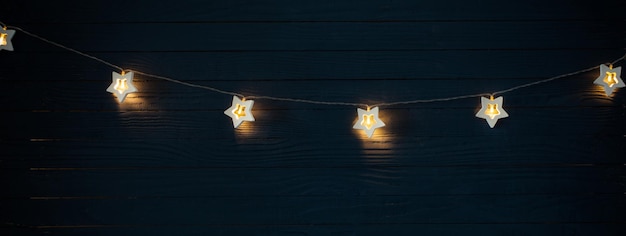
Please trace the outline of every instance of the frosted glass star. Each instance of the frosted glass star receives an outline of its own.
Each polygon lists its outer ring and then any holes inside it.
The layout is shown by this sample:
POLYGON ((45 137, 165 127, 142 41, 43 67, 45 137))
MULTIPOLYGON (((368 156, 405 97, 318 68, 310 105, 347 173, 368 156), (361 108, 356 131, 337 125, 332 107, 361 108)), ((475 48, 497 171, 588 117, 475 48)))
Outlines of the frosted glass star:
POLYGON ((231 117, 233 124, 234 128, 236 128, 244 121, 256 121, 252 114, 251 110, 253 106, 254 100, 245 100, 245 98, 242 100, 237 97, 238 96, 233 96, 232 105, 226 110, 224 112, 227 116, 231 117))
POLYGON ((360 129, 364 130, 369 139, 371 138, 376 128, 384 127, 385 123, 379 119, 378 114, 379 110, 378 106, 370 109, 365 110, 363 109, 357 108, 358 118, 357 122, 353 126, 354 129, 360 129))
POLYGON ((607 96, 611 95, 615 88, 620 88, 626 86, 620 77, 621 75, 621 67, 614 68, 601 64, 600 67, 600 74, 598 78, 593 83, 604 87, 605 92, 607 96))
POLYGON ((127 95, 137 91, 133 84, 133 72, 131 72, 119 74, 115 72, 112 72, 112 84, 108 87, 106 91, 115 94, 119 102, 122 103, 127 95))
POLYGON ((13 47, 12 42, 11 40, 15 33, 15 30, 8 30, 5 28, 0 28, 0 50, 14 51, 13 47))
POLYGON ((499 97, 495 99, 491 98, 481 97, 481 104, 482 106, 480 110, 476 113, 476 117, 482 118, 486 120, 490 127, 493 128, 499 119, 508 117, 508 113, 503 109, 502 105, 503 101, 503 97, 499 97))

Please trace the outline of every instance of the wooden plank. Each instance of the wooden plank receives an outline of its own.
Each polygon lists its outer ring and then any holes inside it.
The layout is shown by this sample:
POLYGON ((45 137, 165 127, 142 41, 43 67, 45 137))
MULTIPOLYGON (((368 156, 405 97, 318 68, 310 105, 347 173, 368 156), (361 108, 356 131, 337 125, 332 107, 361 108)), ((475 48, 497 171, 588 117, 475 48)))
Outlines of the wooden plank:
POLYGON ((493 223, 471 224, 360 224, 355 223, 322 225, 311 224, 293 225, 243 225, 239 224, 231 225, 132 225, 82 225, 42 226, 31 229, 4 229, 0 228, 0 232, 16 232, 15 235, 58 235, 63 236, 104 235, 122 235, 126 234, 135 235, 188 235, 192 236, 217 235, 290 235, 298 234, 307 235, 381 235, 412 236, 417 233, 427 235, 461 235, 469 232, 480 235, 593 235, 620 236, 626 234, 626 229, 623 222, 610 223, 598 222, 559 223, 555 222, 545 223, 527 223, 497 224, 493 223))
MULTIPOLYGON (((262 94, 271 92, 275 96, 289 96, 296 92, 301 98, 336 100, 348 100, 356 102, 374 102, 398 99, 433 98, 471 93, 477 93, 496 90, 540 79, 541 78, 511 79, 499 79, 495 82, 490 79, 469 79, 464 76, 481 73, 480 72, 460 72, 462 79, 448 78, 415 78, 378 81, 358 81, 359 86, 354 88, 354 83, 339 80, 329 79, 322 81, 315 79, 296 80, 289 83, 274 80, 247 82, 216 81, 208 80, 200 83, 249 94, 262 94), (310 87, 325 88, 337 91, 337 96, 327 90, 320 94, 320 89, 311 90, 310 87), (372 94, 371 87, 390 89, 372 94), (362 101, 356 100, 364 94, 372 98, 362 101), (458 86, 450 87, 450 82, 458 86)), ((119 109, 111 95, 102 91, 109 83, 110 70, 99 73, 100 82, 86 81, 80 83, 60 81, 44 82, 14 81, 7 84, 11 89, 2 98, 9 108, 18 109, 58 109, 81 110, 90 108, 112 110, 119 109), (43 97, 31 96, 25 97, 14 94, 31 89, 36 94, 42 94, 43 97)), ((170 105, 178 108, 204 109, 209 102, 204 100, 216 98, 215 94, 200 90, 173 85, 168 87, 169 83, 151 80, 139 80, 138 85, 143 92, 138 93, 138 100, 129 99, 124 105, 131 104, 122 108, 146 110, 165 109, 170 105), (183 97, 177 94, 184 94, 184 98, 192 97, 196 103, 180 102, 183 97), (180 107, 191 103, 192 107, 180 107)), ((589 100, 605 99, 601 89, 589 82, 595 78, 596 71, 579 76, 569 78, 534 88, 524 93, 528 96, 541 96, 545 100, 550 95, 550 100, 573 93, 584 93, 567 97, 578 100, 556 100, 568 104, 588 105, 589 100)), ((42 80, 58 78, 47 75, 26 73, 24 77, 42 80)), ((61 77, 71 81, 91 78, 87 73, 61 77)), ((495 69, 500 72, 486 74, 492 76, 504 76, 506 69, 495 69)), ((618 103, 624 99, 619 92, 613 97, 618 103)), ((439 106, 450 104, 457 107, 457 103, 446 102, 435 104, 439 106)), ((181 78, 200 78, 193 74, 188 77, 182 74, 181 78)), ((493 68, 505 68, 500 65, 493 68)), ((441 76, 443 71, 435 73, 441 76)), ((220 95, 219 98, 228 100, 220 95)), ((220 100, 219 104, 225 103, 220 100)))
MULTIPOLYGON (((24 29, 65 45, 80 50, 111 52, 154 52, 228 51, 338 51, 415 50, 477 50, 500 49, 516 50, 525 49, 608 49, 620 50, 626 41, 626 39, 613 36, 626 34, 626 29, 613 24, 583 21, 561 22, 510 22, 404 22, 372 23, 336 22, 268 24, 258 23, 226 24, 187 24, 165 23, 135 24, 99 24, 95 25, 75 24, 63 25, 63 34, 57 33, 58 28, 48 24, 23 26, 24 29), (594 33, 589 33, 589 29, 595 29, 594 33)), ((17 32, 14 45, 21 51, 49 51, 56 48, 33 40, 22 41, 29 36, 17 32)))
MULTIPOLYGON (((495 50, 463 51, 465 50, 414 52, 263 52, 229 53, 225 52, 153 53, 96 53, 95 55, 126 68, 188 81, 227 81, 235 84, 232 88, 250 87, 255 84, 245 84, 246 81, 289 81, 312 80, 322 81, 401 80, 465 79, 470 80, 532 79, 539 79, 572 72, 610 62, 624 55, 621 50, 529 50, 517 51, 495 50)), ((91 80, 100 81, 105 85, 110 81, 112 68, 67 52, 41 53, 15 51, 1 56, 8 58, 0 69, 0 78, 8 84, 19 81, 87 81, 91 80)), ((598 71, 593 71, 588 74, 590 82, 597 76, 598 71)))
MULTIPOLYGON (((297 72, 288 79, 284 75, 274 79, 264 79, 260 77, 243 81, 230 81, 230 79, 209 79, 193 72, 181 73, 172 77, 185 80, 197 80, 196 83, 248 94, 257 94, 334 101, 365 102, 373 102, 436 98, 494 91, 542 79, 562 72, 540 72, 539 65, 528 65, 538 70, 525 76, 536 76, 536 73, 546 73, 546 77, 510 77, 521 73, 508 74, 503 66, 493 65, 497 69, 481 72, 491 78, 468 78, 468 76, 480 76, 479 70, 454 72, 446 78, 443 70, 429 72, 425 74, 439 77, 406 78, 409 74, 384 73, 382 69, 372 72, 391 77, 375 78, 358 78, 359 74, 353 75, 337 75, 350 78, 346 81, 333 78, 321 79, 322 73, 313 78, 297 79, 297 72), (499 78, 491 76, 503 76, 499 78)), ((130 95, 128 100, 120 107, 111 94, 104 91, 110 82, 110 70, 87 71, 65 76, 49 76, 53 71, 24 69, 25 74, 18 72, 20 77, 6 77, 8 90, 0 96, 0 101, 6 104, 6 109, 33 110, 136 110, 201 109, 222 108, 223 104, 228 104, 230 97, 198 89, 186 87, 168 82, 138 76, 136 84, 141 91, 130 95), (22 96, 25 91, 31 92, 31 96, 22 96), (32 80, 21 80, 22 76, 32 80)), ((522 101, 536 101, 543 104, 547 99, 551 105, 607 105, 624 103, 624 96, 618 90, 613 97, 614 103, 607 99, 600 87, 591 83, 597 75, 597 70, 531 88, 520 90, 525 96, 522 101)), ((420 106, 475 106, 475 101, 465 100, 418 105, 420 106)), ((346 68, 353 71, 359 66, 355 64, 346 68)), ((265 102, 259 101, 256 106, 263 106, 265 102)), ((297 108, 296 104, 292 104, 290 109, 297 108)), ((392 60, 389 64, 400 61, 392 60)), ((14 70, 6 73, 16 73, 14 70)))
POLYGON ((383 197, 325 196, 299 197, 268 197, 186 198, 91 200, 20 200, 4 201, 6 215, 0 219, 4 222, 14 222, 27 225, 140 225, 227 224, 322 224, 425 224, 466 223, 470 224, 531 222, 536 223, 619 222, 623 223, 626 216, 626 198, 622 194, 616 195, 542 196, 387 196, 383 197))
MULTIPOLYGON (((66 112, 70 111, 93 112, 138 111, 201 111, 226 109, 232 100, 232 96, 201 89, 183 86, 165 81, 138 77, 134 83, 139 91, 128 95, 124 103, 119 104, 113 95, 105 91, 111 81, 103 76, 98 76, 102 80, 72 81, 13 81, 6 84, 9 89, 0 96, 0 100, 6 104, 5 111, 66 112), (31 96, 22 96, 26 90, 31 96)), ((440 79, 374 80, 349 81, 333 80, 256 81, 198 81, 194 83, 246 94, 336 102, 368 103, 373 105, 378 103, 424 99, 424 100, 465 95, 488 93, 540 80, 537 78, 531 79, 440 79)), ((611 97, 606 96, 602 87, 592 84, 597 72, 590 73, 504 94, 506 107, 518 107, 523 106, 573 108, 582 107, 612 107, 619 109, 626 101, 625 89, 617 89, 611 97)), ((327 106, 257 99, 254 110, 273 110, 332 109, 351 108, 346 106, 327 106)), ((475 107, 481 100, 477 97, 449 101, 395 106, 391 108, 466 108, 475 107)))
MULTIPOLYGON (((183 61, 180 73, 169 70, 146 71, 185 80, 194 80, 200 84, 248 94, 268 94, 276 96, 290 97, 298 93, 298 98, 336 101, 369 102, 435 98, 495 91, 597 64, 583 61, 574 62, 565 60, 548 69, 543 65, 549 61, 572 57, 607 57, 592 53, 555 52, 554 56, 535 61, 542 53, 536 52, 520 57, 510 53, 466 52, 465 57, 475 57, 477 62, 492 60, 486 67, 467 68, 451 71, 442 65, 447 56, 454 57, 452 52, 445 52, 439 58, 428 63, 419 63, 428 60, 423 56, 401 53, 392 53, 397 56, 385 61, 379 61, 378 65, 361 63, 376 54, 363 55, 362 60, 351 58, 349 54, 337 54, 319 59, 344 63, 346 71, 334 75, 330 71, 325 76, 323 71, 338 67, 326 68, 328 64, 322 63, 317 66, 310 66, 312 75, 299 74, 306 61, 305 54, 278 62, 276 70, 263 70, 264 64, 254 63, 263 61, 262 57, 238 58, 250 63, 244 63, 211 69, 195 71, 191 66, 194 60, 183 61), (234 76, 222 77, 208 77, 212 73, 222 74, 222 69, 234 76), (521 72, 510 73, 509 63, 515 64, 521 72), (251 76, 256 72, 261 72, 261 76, 251 76), (503 56, 508 60, 494 60, 503 56), (363 73, 359 72, 363 66, 367 67, 363 73), (241 74, 238 68, 248 72, 241 74), (367 78, 365 73, 372 73, 367 78)), ((206 91, 139 76, 137 82, 140 92, 132 96, 120 107, 110 94, 103 91, 110 82, 110 70, 103 67, 96 69, 87 62, 76 69, 71 60, 56 66, 61 68, 45 67, 40 70, 33 70, 25 66, 32 54, 17 54, 18 59, 1 74, 18 74, 19 76, 6 77, 8 90, 0 96, 7 109, 40 110, 50 109, 59 110, 131 110, 206 109, 207 105, 228 103, 229 98, 206 91), (53 76, 49 74, 59 70, 72 71, 69 75, 53 76), (32 91, 32 96, 22 96, 24 91, 32 91), (219 98, 217 102, 210 101, 219 98)), ((599 86, 591 85, 597 74, 597 70, 520 91, 527 97, 539 96, 542 100, 530 99, 530 101, 544 101, 548 99, 553 103, 580 105, 609 104, 599 86)), ((453 101, 433 104, 435 106, 457 106, 471 103, 457 103, 453 101)), ((158 56, 154 62, 144 60, 141 64, 168 64, 158 56)), ((55 55, 49 55, 34 64, 45 65, 43 61, 54 60, 55 55)), ((214 57, 204 54, 190 58, 199 61, 214 57)), ((624 96, 618 91, 612 98, 619 104, 624 96)), ((185 57, 162 56, 168 59, 179 60, 185 57)), ((608 61, 599 58, 597 63, 608 61)))
POLYGON ((43 2, 34 4, 10 0, 2 10, 3 20, 8 23, 21 22, 75 23, 94 22, 155 22, 240 21, 355 21, 371 20, 376 21, 437 20, 441 21, 450 20, 525 20, 602 19, 622 19, 623 1, 606 1, 601 4, 594 2, 558 0, 543 1, 535 0, 519 2, 508 2, 504 5, 501 1, 491 0, 477 2, 458 1, 453 3, 437 1, 341 1, 323 0, 312 2, 297 2, 285 0, 271 1, 252 1, 248 0, 226 1, 179 1, 174 4, 156 4, 152 1, 143 0, 130 2, 121 0, 89 3, 83 1, 72 0, 60 2, 43 2), (50 9, 64 9, 57 11, 50 11, 50 9))
MULTIPOLYGON (((0 138, 7 140, 73 139, 84 140, 117 140, 121 137, 128 140, 175 139, 231 139, 246 136, 250 138, 282 138, 292 137, 294 131, 301 135, 322 138, 333 136, 357 140, 362 137, 352 127, 355 120, 355 108, 314 110, 266 110, 259 107, 254 116, 258 119, 254 122, 246 122, 246 126, 241 129, 233 129, 231 120, 223 114, 223 110, 158 112, 143 111, 115 112, 3 112, 5 121, 0 126, 5 131, 0 138)), ((377 130, 379 139, 389 141, 418 137, 487 135, 500 138, 507 136, 517 140, 518 135, 526 136, 533 135, 590 135, 597 134, 617 136, 624 133, 624 124, 620 122, 624 118, 623 109, 612 107, 593 107, 571 108, 547 107, 522 107, 508 106, 507 110, 511 116, 501 120, 496 128, 490 129, 484 120, 474 117, 477 107, 469 108, 412 109, 384 109, 380 117, 388 125, 377 130), (441 117, 455 117, 453 123, 441 117), (561 125, 563 120, 568 120, 568 125, 561 125)))
POLYGON ((223 198, 233 197, 270 198, 274 196, 308 197, 313 196, 377 196, 381 198, 397 196, 434 196, 451 195, 483 197, 511 195, 532 198, 536 195, 569 195, 624 194, 623 177, 626 170, 622 164, 536 165, 492 165, 477 163, 460 166, 418 166, 380 166, 369 164, 365 159, 361 165, 316 167, 296 166, 273 166, 268 167, 252 166, 242 159, 240 167, 199 167, 177 168, 167 167, 146 169, 142 168, 84 169, 78 168, 46 169, 37 169, 30 171, 3 170, 2 185, 9 190, 0 194, 3 198, 9 200, 16 198, 59 199, 70 201, 74 199, 118 199, 137 198, 141 199, 190 197, 223 198))
MULTIPOLYGON (((188 167, 211 168, 252 167, 339 167, 367 165, 382 166, 480 166, 540 165, 607 164, 623 163, 624 137, 597 134, 585 135, 546 135, 541 133, 522 136, 506 136, 502 131, 489 135, 470 134, 466 136, 423 136, 409 135, 396 138, 389 134, 385 137, 375 137, 371 140, 361 140, 359 132, 351 135, 343 134, 325 134, 309 135, 305 138, 291 138, 285 134, 273 138, 267 137, 258 137, 237 131, 230 131, 230 134, 218 132, 219 137, 202 139, 180 138, 169 139, 125 138, 123 144, 116 140, 57 140, 1 141, 4 152, 1 162, 2 169, 58 168, 111 168, 142 167, 147 168, 162 167, 183 168, 188 167), (554 140, 547 143, 544 139, 554 140)), ((299 133, 304 131, 294 130, 299 133)))

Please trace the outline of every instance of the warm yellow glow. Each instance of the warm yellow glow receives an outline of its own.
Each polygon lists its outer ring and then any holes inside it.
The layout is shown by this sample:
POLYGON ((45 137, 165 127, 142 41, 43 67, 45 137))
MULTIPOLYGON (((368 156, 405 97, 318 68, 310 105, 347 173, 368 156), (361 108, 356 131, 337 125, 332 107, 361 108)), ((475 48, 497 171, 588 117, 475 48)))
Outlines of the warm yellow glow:
POLYGON ((236 104, 236 108, 235 109, 234 108, 232 112, 236 117, 236 119, 239 119, 241 117, 246 116, 245 109, 247 107, 243 106, 239 105, 241 104, 236 104))
POLYGON ((0 33, 0 46, 4 46, 7 45, 7 40, 8 34, 0 33))
MULTIPOLYGON (((498 109, 498 104, 493 104, 489 103, 488 105, 487 103, 487 108, 484 113, 492 119, 496 118, 495 117, 495 116, 500 115, 500 111, 498 109)), ((492 96, 490 96, 490 100, 493 101, 494 101, 494 97, 492 96)))
POLYGON ((485 111, 485 115, 489 116, 491 119, 495 119, 493 118, 501 113, 500 112, 497 107, 497 104, 488 104, 488 106, 486 110, 485 111))
POLYGON ((114 87, 114 89, 118 91, 121 94, 125 92, 128 88, 127 81, 127 79, 116 79, 116 83, 114 87))
POLYGON ((363 119, 361 123, 361 125, 365 126, 368 130, 372 128, 376 123, 376 121, 373 114, 368 114, 370 115, 365 114, 364 116, 363 114, 363 119))
POLYGON ((603 80, 603 82, 604 82, 611 87, 614 85, 619 83, 619 81, 617 79, 616 73, 614 72, 606 72, 606 74, 603 80))

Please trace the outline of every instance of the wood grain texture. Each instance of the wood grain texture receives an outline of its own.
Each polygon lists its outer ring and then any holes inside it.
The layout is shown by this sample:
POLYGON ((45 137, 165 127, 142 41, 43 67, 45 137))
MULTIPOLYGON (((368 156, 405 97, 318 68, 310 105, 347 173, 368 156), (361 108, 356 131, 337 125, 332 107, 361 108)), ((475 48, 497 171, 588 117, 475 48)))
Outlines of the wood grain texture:
MULTIPOLYGON (((484 120, 473 117, 479 108, 479 98, 432 103, 381 107, 381 119, 387 124, 370 139, 352 129, 357 107, 304 104, 257 99, 253 111, 257 121, 234 130, 224 112, 232 97, 137 75, 138 93, 132 94, 121 105, 106 91, 113 68, 60 49, 18 32, 13 41, 15 52, 0 51, 0 81, 2 85, 0 117, 0 235, 626 235, 626 90, 618 90, 609 98, 593 82, 599 71, 592 71, 504 94, 504 107, 510 115, 491 130, 484 120)), ((243 0, 225 1, 79 1, 56 2, 9 1, 0 7, 0 20, 132 70, 136 70, 246 94, 371 104, 492 92, 613 61, 624 55, 626 27, 625 5, 622 1, 596 2, 554 0, 513 2, 491 1, 255 1, 243 0)))
POLYGON ((613 221, 615 216, 624 217, 623 207, 626 203, 622 196, 587 195, 583 196, 402 196, 370 196, 362 197, 348 196, 270 197, 270 198, 255 196, 248 197, 155 199, 119 200, 83 200, 79 199, 34 201, 26 200, 13 202, 20 205, 27 203, 29 207, 34 207, 45 213, 34 219, 19 208, 8 212, 17 222, 27 222, 37 225, 87 225, 91 224, 104 225, 128 225, 163 224, 167 225, 200 224, 219 225, 242 224, 246 225, 271 224, 366 224, 371 223, 382 224, 467 223, 551 222, 568 223, 601 221, 606 222, 613 221), (469 214, 472 212, 481 212, 481 214, 469 214))
MULTIPOLYGON (((355 22, 285 23, 274 23, 258 24, 252 23, 230 24, 179 24, 175 23, 137 24, 105 24, 87 28, 83 25, 68 25, 63 28, 63 34, 49 38, 82 50, 112 52, 173 51, 177 52, 230 51, 313 51, 321 50, 332 51, 389 51, 436 50, 525 49, 550 49, 567 48, 590 49, 619 48, 624 39, 613 35, 623 35, 626 30, 609 22, 571 21, 573 22, 415 22, 359 23, 355 22), (91 44, 95 40, 111 43, 101 44, 91 44)), ((33 25, 23 29, 38 32, 52 32, 49 25, 33 25)))
POLYGON ((200 198, 229 197, 259 197, 286 196, 290 197, 329 196, 355 197, 372 195, 377 197, 392 196, 455 196, 464 197, 525 195, 583 195, 608 194, 618 198, 624 191, 622 184, 624 171, 619 165, 612 164, 528 165, 512 165, 496 164, 444 166, 379 166, 365 163, 348 166, 325 166, 321 167, 275 166, 266 167, 254 166, 224 167, 216 166, 131 168, 36 168, 28 172, 6 170, 17 180, 22 183, 29 181, 27 188, 8 180, 2 182, 4 186, 12 186, 13 191, 1 194, 4 199, 59 200, 76 198, 80 199, 175 198, 196 197, 200 198), (497 180, 489 176, 498 176, 497 180))
POLYGON ((543 234, 566 235, 591 235, 595 234, 608 235, 620 235, 626 231, 621 223, 588 222, 568 223, 539 223, 525 222, 527 223, 503 224, 494 223, 476 224, 432 224, 378 224, 374 223, 362 224, 351 223, 347 224, 320 225, 316 224, 268 225, 244 225, 240 224, 228 225, 186 225, 182 226, 166 225, 97 225, 60 227, 56 226, 45 226, 34 228, 0 229, 1 233, 13 233, 21 235, 28 234, 63 235, 89 235, 93 234, 114 235, 124 234, 145 235, 171 235, 175 234, 194 235, 242 235, 253 232, 259 235, 292 235, 296 234, 309 235, 378 235, 389 234, 410 236, 418 232, 430 235, 456 235, 470 232, 482 235, 524 235, 543 234))
POLYGON ((318 21, 333 20, 337 21, 434 20, 444 21, 455 20, 465 21, 488 20, 498 21, 517 20, 555 20, 572 19, 576 20, 621 19, 620 1, 608 1, 601 4, 596 2, 557 0, 546 1, 536 0, 503 4, 501 1, 491 0, 477 2, 467 1, 452 2, 428 1, 341 1, 325 0, 313 2, 295 2, 287 0, 271 1, 262 1, 240 0, 226 2, 193 0, 176 2, 176 4, 158 4, 148 0, 130 2, 121 0, 88 3, 83 1, 72 0, 60 2, 40 2, 30 5, 28 1, 9 2, 4 10, 7 16, 15 21, 40 23, 45 22, 54 23, 147 22, 180 21, 184 22, 207 21, 318 21), (63 9, 58 11, 50 11, 50 9, 63 9))
POLYGON ((82 168, 121 167, 151 167, 160 166, 183 167, 187 166, 220 167, 253 166, 260 167, 285 166, 349 166, 365 162, 374 165, 442 166, 457 165, 491 165, 582 164, 620 163, 621 155, 612 151, 624 150, 619 136, 612 135, 571 135, 555 136, 517 135, 517 138, 503 138, 499 135, 481 135, 455 136, 451 135, 435 136, 406 136, 399 140, 390 140, 384 137, 361 141, 345 141, 350 138, 359 139, 362 133, 355 133, 342 135, 332 134, 333 138, 328 138, 321 142, 321 137, 310 137, 293 143, 286 137, 251 137, 241 134, 224 139, 197 138, 165 139, 148 140, 144 139, 133 140, 127 139, 122 146, 117 140, 77 140, 19 141, 3 142, 4 145, 14 147, 20 151, 8 150, 2 164, 7 168, 49 168, 78 167, 82 168), (455 149, 439 150, 431 150, 429 146, 455 144, 455 149), (501 144, 487 149, 484 142, 501 144), (540 137, 550 138, 553 142, 547 142, 540 137), (467 152, 474 155, 460 155, 467 152), (558 151, 561 155, 552 155, 558 151), (204 153, 199 156, 193 153, 204 153), (539 150, 551 150, 545 152, 539 150))
MULTIPOLYGON (((122 138, 127 139, 216 139, 248 136, 250 138, 288 138, 296 130, 300 136, 310 136, 318 130, 322 130, 312 136, 321 140, 326 135, 353 136, 355 131, 350 127, 356 120, 355 111, 346 109, 316 110, 310 113, 304 112, 299 115, 292 115, 299 110, 268 110, 260 109, 256 115, 257 121, 238 131, 230 130, 229 119, 221 109, 208 111, 166 112, 139 111, 119 112, 15 112, 7 113, 7 123, 3 124, 2 128, 15 134, 10 138, 23 140, 52 139, 84 139, 109 140, 122 138), (11 125, 20 122, 30 122, 29 125, 11 125), (316 118, 318 122, 309 122, 312 117, 316 118), (36 123, 37 120, 47 120, 48 122, 36 123), (57 130, 52 134, 47 132, 57 130)), ((485 130, 486 122, 473 116, 478 108, 431 108, 425 111, 421 109, 388 109, 380 118, 389 123, 377 136, 392 142, 396 137, 451 136, 468 136, 472 135, 491 136, 503 135, 550 136, 585 135, 603 134, 616 136, 622 133, 624 125, 620 121, 623 110, 615 107, 570 108, 548 107, 516 107, 512 106, 509 110, 511 117, 502 120, 497 131, 485 130), (463 116, 468 118, 452 124, 442 118, 463 116), (558 125, 562 120, 571 120, 568 126, 558 125), (538 133, 537 130, 524 128, 528 126, 542 130, 546 133, 538 133), (613 122, 598 123, 602 119, 613 122), (427 126, 437 127, 437 129, 426 129, 427 126), (594 126, 597 130, 587 130, 594 126), (544 113, 555 113, 548 116, 544 113)), ((359 143, 357 140, 347 140, 348 143, 359 143)))

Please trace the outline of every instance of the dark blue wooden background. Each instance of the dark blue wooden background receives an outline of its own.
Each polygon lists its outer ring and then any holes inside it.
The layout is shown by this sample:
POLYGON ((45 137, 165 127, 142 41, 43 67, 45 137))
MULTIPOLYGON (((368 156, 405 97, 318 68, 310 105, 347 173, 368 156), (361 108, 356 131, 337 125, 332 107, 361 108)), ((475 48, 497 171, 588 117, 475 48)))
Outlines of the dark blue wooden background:
MULTIPOLYGON (((136 77, 138 91, 120 105, 107 89, 113 69, 17 32, 13 40, 14 52, 0 51, 0 130, 0 235, 626 235, 626 114, 626 88, 607 98, 601 88, 592 84, 598 70, 505 94, 504 105, 510 115, 491 130, 484 120, 473 117, 481 104, 478 98, 436 103, 381 107, 381 118, 387 125, 370 140, 352 129, 357 107, 315 105, 257 100, 253 111, 257 121, 235 129, 224 112, 232 97, 145 77, 136 77)), ((0 20, 127 68, 243 93, 309 99, 369 103, 435 98, 494 91, 613 61, 626 53, 626 4, 622 1, 570 1, 562 0, 509 2, 500 0, 414 1, 409 0, 359 1, 250 1, 70 1, 6 1, 0 4, 0 20)))

